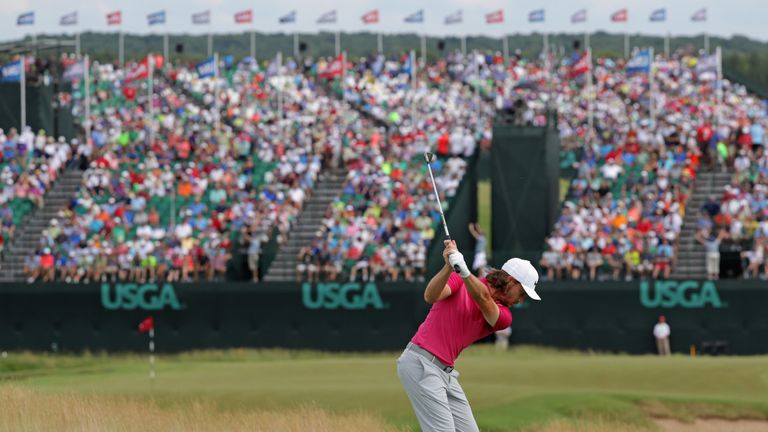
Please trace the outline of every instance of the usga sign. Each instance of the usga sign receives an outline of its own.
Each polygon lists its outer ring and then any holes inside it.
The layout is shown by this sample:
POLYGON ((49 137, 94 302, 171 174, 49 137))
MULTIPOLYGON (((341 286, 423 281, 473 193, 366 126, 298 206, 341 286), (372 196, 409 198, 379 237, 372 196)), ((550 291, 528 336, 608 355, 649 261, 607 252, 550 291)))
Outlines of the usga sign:
POLYGON ((715 283, 711 281, 706 281, 702 282, 690 280, 683 281, 665 280, 656 280, 652 290, 648 281, 642 281, 640 284, 640 301, 642 305, 648 308, 670 308, 675 307, 690 308, 702 308, 708 306, 715 308, 723 308, 728 305, 721 301, 715 283))
POLYGON ((116 284, 112 293, 110 284, 102 284, 101 289, 101 301, 104 308, 110 310, 116 310, 120 309, 129 310, 139 309, 144 310, 159 310, 167 308, 169 309, 178 310, 182 308, 174 289, 173 285, 165 283, 162 287, 154 283, 138 285, 133 283, 128 283, 124 284, 116 284))
POLYGON ((303 305, 308 309, 335 309, 358 310, 371 308, 372 309, 384 309, 385 305, 383 303, 377 287, 374 283, 368 283, 363 286, 358 283, 348 283, 344 284, 334 283, 317 283, 314 290, 312 284, 305 282, 302 286, 302 297, 303 305))

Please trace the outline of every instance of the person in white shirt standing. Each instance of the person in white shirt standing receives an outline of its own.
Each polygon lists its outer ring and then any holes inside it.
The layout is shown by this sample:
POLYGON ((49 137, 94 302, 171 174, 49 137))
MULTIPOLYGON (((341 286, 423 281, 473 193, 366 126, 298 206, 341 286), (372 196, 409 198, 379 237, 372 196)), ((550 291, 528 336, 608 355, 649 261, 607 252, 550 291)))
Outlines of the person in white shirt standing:
POLYGON ((658 354, 664 356, 671 355, 670 346, 670 337, 671 331, 670 327, 666 322, 666 318, 663 315, 659 317, 658 323, 654 327, 653 332, 656 342, 658 354))

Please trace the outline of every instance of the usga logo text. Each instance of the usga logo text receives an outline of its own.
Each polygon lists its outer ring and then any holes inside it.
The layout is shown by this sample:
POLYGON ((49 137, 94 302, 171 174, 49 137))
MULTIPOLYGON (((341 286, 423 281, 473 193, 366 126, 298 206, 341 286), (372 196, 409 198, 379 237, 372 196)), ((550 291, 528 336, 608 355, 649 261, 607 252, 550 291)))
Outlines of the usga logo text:
POLYGON ((113 291, 110 284, 102 284, 101 289, 101 301, 104 308, 110 310, 132 310, 136 309, 147 310, 156 310, 167 309, 178 310, 182 308, 172 284, 165 284, 161 287, 156 283, 138 285, 131 283, 126 284, 116 284, 113 291))
POLYGON ((363 286, 358 283, 348 283, 344 284, 334 283, 319 283, 314 286, 309 283, 302 284, 302 300, 305 307, 309 309, 335 309, 358 310, 371 308, 374 309, 384 309, 385 307, 378 290, 377 286, 373 283, 368 283, 363 286))
POLYGON ((708 306, 715 308, 722 308, 727 306, 720 298, 715 283, 711 281, 700 282, 691 280, 684 281, 656 280, 652 290, 648 281, 642 281, 640 284, 640 301, 642 305, 648 308, 670 308, 674 307, 691 308, 702 308, 708 306))

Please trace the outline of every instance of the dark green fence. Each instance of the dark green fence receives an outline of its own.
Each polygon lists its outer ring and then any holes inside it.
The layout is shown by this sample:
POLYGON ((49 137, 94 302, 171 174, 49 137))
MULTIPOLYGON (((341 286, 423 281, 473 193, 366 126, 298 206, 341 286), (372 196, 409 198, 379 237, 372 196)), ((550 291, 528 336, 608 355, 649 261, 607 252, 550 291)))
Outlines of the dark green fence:
MULTIPOLYGON (((246 347, 277 347, 331 350, 398 350, 406 344, 426 315, 428 307, 422 300, 424 284, 388 283, 325 283, 317 284, 275 283, 270 284, 223 283, 219 284, 179 284, 32 285, 16 284, 0 285, 0 350, 50 350, 53 343, 63 351, 145 351, 148 338, 137 331, 137 324, 148 315, 155 316, 157 349, 162 352, 209 348, 246 347)), ((723 351, 735 354, 768 353, 768 292, 764 281, 658 281, 654 282, 579 283, 575 282, 541 283, 539 289, 543 300, 513 309, 513 343, 631 353, 649 353, 655 349, 652 329, 659 315, 664 314, 672 328, 672 351, 687 353, 691 344, 700 347, 718 342, 723 351)))

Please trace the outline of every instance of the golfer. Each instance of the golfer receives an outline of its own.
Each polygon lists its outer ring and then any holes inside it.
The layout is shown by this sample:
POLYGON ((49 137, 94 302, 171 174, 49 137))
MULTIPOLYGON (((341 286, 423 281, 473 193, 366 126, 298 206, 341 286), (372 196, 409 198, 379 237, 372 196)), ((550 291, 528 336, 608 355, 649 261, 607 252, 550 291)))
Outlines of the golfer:
POLYGON ((539 275, 529 261, 513 258, 507 261, 500 270, 492 269, 486 278, 479 279, 470 273, 462 255, 458 250, 455 242, 446 240, 443 255, 446 264, 430 281, 424 293, 425 302, 434 305, 397 362, 398 375, 407 393, 423 431, 479 431, 466 396, 458 381, 459 373, 454 368, 454 362, 463 349, 480 339, 509 326, 513 320, 509 306, 522 303, 526 296, 535 300, 541 300, 534 289, 539 275), (456 264, 459 269, 458 275, 453 269, 456 264))

